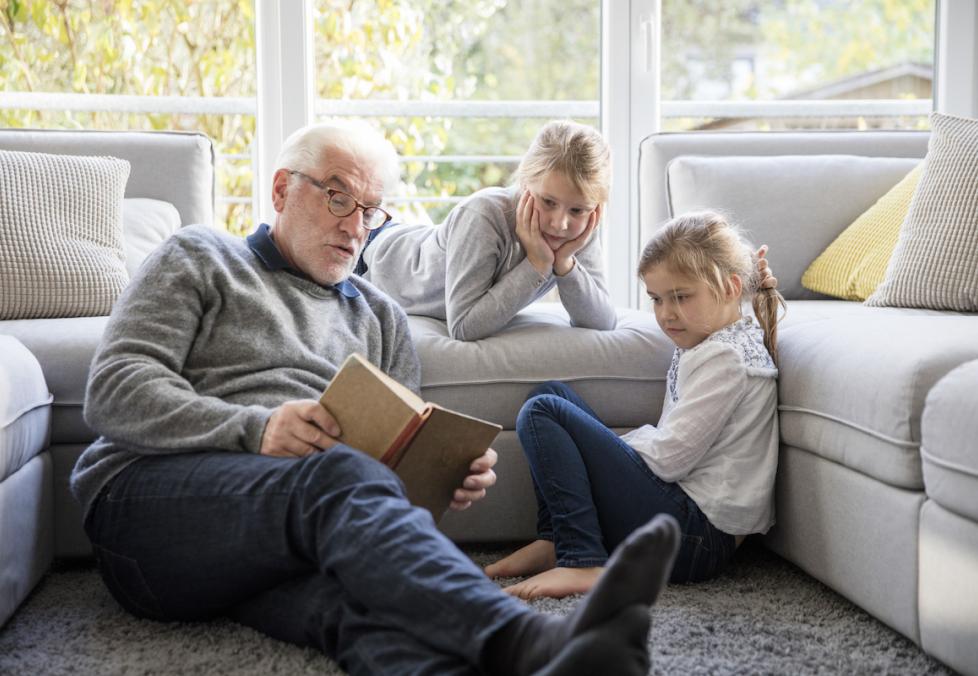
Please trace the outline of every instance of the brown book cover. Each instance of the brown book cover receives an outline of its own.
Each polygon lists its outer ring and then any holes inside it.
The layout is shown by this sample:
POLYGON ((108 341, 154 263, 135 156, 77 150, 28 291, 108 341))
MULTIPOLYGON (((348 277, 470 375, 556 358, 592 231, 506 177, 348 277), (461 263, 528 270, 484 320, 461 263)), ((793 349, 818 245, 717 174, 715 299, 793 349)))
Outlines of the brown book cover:
POLYGON ((461 486, 472 461, 484 453, 500 430, 501 426, 426 402, 355 352, 348 357, 319 401, 335 418, 341 430, 340 441, 368 454, 394 469, 405 484, 410 502, 429 510, 437 521, 449 506, 454 490, 461 486))

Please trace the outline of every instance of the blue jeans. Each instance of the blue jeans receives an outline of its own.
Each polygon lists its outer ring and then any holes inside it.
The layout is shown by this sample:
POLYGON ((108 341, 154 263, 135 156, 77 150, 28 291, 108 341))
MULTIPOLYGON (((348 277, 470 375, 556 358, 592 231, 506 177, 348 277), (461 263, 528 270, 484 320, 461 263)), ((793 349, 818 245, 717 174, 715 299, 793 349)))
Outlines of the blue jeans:
POLYGON ((147 456, 126 467, 104 488, 85 521, 104 582, 121 605, 137 616, 159 620, 198 620, 225 615, 275 638, 320 649, 352 674, 476 674, 483 644, 497 629, 530 609, 507 595, 436 529, 430 514, 407 503, 400 480, 385 466, 349 447, 339 446, 300 460, 230 452, 205 452, 147 456))
POLYGON ((611 551, 633 531, 659 513, 670 513, 680 524, 683 535, 680 549, 671 576, 670 582, 700 581, 716 576, 731 559, 735 549, 735 538, 715 528, 693 500, 675 483, 667 483, 655 475, 638 453, 605 426, 579 395, 562 382, 547 382, 535 389, 521 409, 517 421, 517 431, 530 467, 538 504, 537 528, 539 538, 554 542, 558 567, 591 567, 604 565, 611 551))

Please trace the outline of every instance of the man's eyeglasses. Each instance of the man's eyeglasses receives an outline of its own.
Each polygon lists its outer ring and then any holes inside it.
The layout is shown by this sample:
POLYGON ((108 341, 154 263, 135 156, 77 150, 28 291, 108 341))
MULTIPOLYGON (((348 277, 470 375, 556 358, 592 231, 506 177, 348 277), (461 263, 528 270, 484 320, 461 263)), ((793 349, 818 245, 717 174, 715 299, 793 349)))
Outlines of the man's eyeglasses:
POLYGON ((294 170, 289 170, 290 175, 296 175, 305 180, 324 192, 328 210, 335 216, 342 218, 349 216, 357 209, 361 209, 363 213, 363 227, 368 230, 375 230, 385 225, 392 220, 392 215, 379 207, 365 205, 361 203, 348 193, 327 186, 307 174, 294 170))

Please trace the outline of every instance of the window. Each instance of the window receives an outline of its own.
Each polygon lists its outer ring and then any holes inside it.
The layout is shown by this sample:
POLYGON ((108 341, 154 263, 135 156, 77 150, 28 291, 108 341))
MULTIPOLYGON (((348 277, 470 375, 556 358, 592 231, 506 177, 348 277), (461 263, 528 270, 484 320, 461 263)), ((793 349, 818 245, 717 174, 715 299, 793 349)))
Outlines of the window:
POLYGON ((400 0, 396 2, 319 0, 313 7, 317 117, 353 115, 371 118, 398 149, 404 161, 404 192, 392 201, 404 219, 440 222, 454 203, 485 186, 505 184, 537 130, 547 119, 568 117, 597 126, 600 79, 600 3, 595 0, 538 0, 518 3, 501 0, 400 0))
POLYGON ((637 147, 643 136, 658 130, 845 128, 912 128, 924 126, 935 98, 941 111, 978 116, 978 10, 973 2, 922 0, 523 0, 293 0, 0 0, 0 125, 118 129, 188 129, 204 131, 216 141, 218 156, 218 223, 235 233, 250 232, 264 200, 274 156, 287 134, 313 119, 337 115, 366 116, 385 132, 405 158, 403 191, 394 205, 404 218, 439 221, 455 202, 483 186, 505 183, 537 128, 548 119, 566 117, 601 127, 612 146, 614 180, 604 225, 610 289, 617 304, 638 305, 633 265, 639 246, 637 216, 637 147))
POLYGON ((127 2, 13 0, 0 4, 0 99, 0 125, 11 127, 38 127, 151 130, 160 129, 201 131, 216 141, 218 198, 216 217, 218 224, 239 235, 252 229, 251 187, 252 181, 251 147, 255 129, 254 100, 256 92, 254 14, 251 0, 134 0, 127 2))
POLYGON ((786 0, 776 3, 751 0, 685 2, 664 0, 662 4, 662 129, 669 130, 893 129, 925 127, 932 107, 935 54, 935 0, 857 0, 786 0))

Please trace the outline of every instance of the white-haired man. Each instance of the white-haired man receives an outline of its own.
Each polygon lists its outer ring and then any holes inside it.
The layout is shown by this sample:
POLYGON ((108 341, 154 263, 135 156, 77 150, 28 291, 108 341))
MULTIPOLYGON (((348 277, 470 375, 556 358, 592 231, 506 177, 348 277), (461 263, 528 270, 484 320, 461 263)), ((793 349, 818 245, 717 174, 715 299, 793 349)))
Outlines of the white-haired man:
MULTIPOLYGON (((72 489, 86 510, 85 523, 104 581, 120 604, 138 616, 162 620, 196 620, 226 615, 271 636, 320 649, 351 673, 645 674, 647 667, 648 610, 667 577, 677 547, 678 527, 666 518, 651 522, 617 552, 604 579, 569 619, 542 615, 505 594, 437 530, 429 513, 408 504, 398 477, 380 463, 337 442, 338 426, 316 400, 345 358, 354 350, 417 392, 421 374, 404 313, 388 298, 352 272, 369 230, 387 222, 381 199, 398 178, 397 157, 390 144, 364 126, 331 123, 303 128, 286 141, 271 186, 276 219, 244 240, 200 226, 185 227, 153 254, 117 303, 92 366, 85 404, 86 420, 102 436, 81 456, 72 476, 72 489)), ((494 482, 494 451, 476 460, 451 506, 459 510, 480 499, 494 482)))

